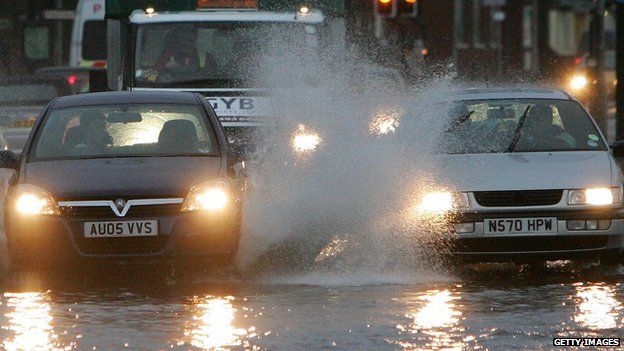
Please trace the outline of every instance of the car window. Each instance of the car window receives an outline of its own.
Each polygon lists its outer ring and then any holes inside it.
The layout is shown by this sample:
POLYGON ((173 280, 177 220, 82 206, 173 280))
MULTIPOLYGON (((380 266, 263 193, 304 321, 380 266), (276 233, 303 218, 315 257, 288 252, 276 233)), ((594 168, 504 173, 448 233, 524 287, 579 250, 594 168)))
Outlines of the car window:
POLYGON ((9 84, 5 85, 0 85, 0 104, 6 105, 32 103, 39 103, 45 105, 51 100, 59 96, 59 93, 54 85, 48 84, 9 84))
POLYGON ((293 48, 293 55, 308 56, 316 52, 317 47, 307 41, 306 27, 299 24, 266 22, 250 23, 223 23, 153 24, 140 26, 137 33, 137 45, 136 54, 138 59, 135 75, 138 87, 155 83, 181 83, 199 80, 224 81, 240 81, 258 71, 259 67, 266 55, 273 53, 276 47, 293 48))
POLYGON ((456 103, 451 110, 451 123, 443 137, 443 151, 450 153, 479 153, 506 152, 513 143, 515 135, 518 135, 517 141, 513 147, 513 151, 518 152, 591 150, 607 150, 606 144, 589 116, 577 102, 564 100, 535 100, 525 99, 507 100, 468 101, 456 103))
POLYGON ((97 106, 54 110, 46 116, 43 127, 37 137, 33 158, 38 159, 49 159, 109 157, 169 156, 198 155, 213 155, 219 151, 214 131, 203 113, 197 108, 193 106, 167 105, 152 105, 138 105, 97 106))
POLYGON ((82 58, 85 60, 106 60, 107 42, 106 34, 107 36, 106 21, 102 20, 91 20, 84 22, 83 32, 82 53, 82 58))

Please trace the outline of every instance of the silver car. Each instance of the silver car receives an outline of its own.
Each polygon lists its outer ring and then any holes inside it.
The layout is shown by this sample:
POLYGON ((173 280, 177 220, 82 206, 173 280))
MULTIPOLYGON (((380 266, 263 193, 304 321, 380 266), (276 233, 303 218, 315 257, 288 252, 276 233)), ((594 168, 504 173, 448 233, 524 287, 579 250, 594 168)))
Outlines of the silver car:
MULTIPOLYGON (((418 211, 425 215, 439 216, 443 214, 453 231, 453 254, 472 260, 483 261, 519 260, 524 261, 566 259, 618 259, 624 247, 624 214, 622 188, 622 174, 603 135, 590 115, 576 100, 563 92, 552 89, 502 89, 465 90, 455 95, 449 104, 452 117, 441 138, 441 149, 437 157, 441 178, 439 187, 421 195, 418 211)), ((624 153, 619 143, 612 152, 617 155, 624 153)))

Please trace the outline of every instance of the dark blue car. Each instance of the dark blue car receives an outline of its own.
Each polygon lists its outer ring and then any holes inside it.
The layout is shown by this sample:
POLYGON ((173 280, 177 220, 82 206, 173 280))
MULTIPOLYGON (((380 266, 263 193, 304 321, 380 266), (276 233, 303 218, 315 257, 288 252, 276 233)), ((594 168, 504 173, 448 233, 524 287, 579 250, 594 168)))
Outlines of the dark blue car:
POLYGON ((240 166, 231 152, 223 130, 212 108, 201 95, 169 92, 109 92, 62 97, 51 102, 34 127, 20 157, 7 150, 0 154, 4 166, 17 170, 11 181, 5 204, 5 224, 12 267, 43 267, 82 260, 140 261, 190 259, 222 262, 233 258, 237 250, 240 234, 241 212, 241 185, 236 171, 240 166))

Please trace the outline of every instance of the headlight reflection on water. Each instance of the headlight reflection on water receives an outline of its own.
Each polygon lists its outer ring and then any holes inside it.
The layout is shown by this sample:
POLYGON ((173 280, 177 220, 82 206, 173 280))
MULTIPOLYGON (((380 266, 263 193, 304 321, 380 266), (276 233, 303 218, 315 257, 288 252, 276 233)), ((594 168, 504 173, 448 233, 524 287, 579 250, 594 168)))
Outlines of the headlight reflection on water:
POLYGON ((414 319, 414 326, 418 329, 428 329, 446 327, 450 327, 456 324, 459 320, 460 312, 456 310, 455 301, 459 298, 452 295, 449 290, 429 290, 425 295, 420 298, 426 303, 418 312, 412 315, 414 319))
POLYGON ((5 314, 9 322, 8 327, 2 327, 13 332, 14 336, 4 340, 2 345, 4 350, 11 351, 25 350, 34 351, 62 350, 66 348, 58 348, 55 344, 57 337, 54 333, 52 326, 53 319, 50 312, 51 308, 44 293, 5 293, 3 297, 7 299, 6 305, 13 311, 5 314))
POLYGON ((577 305, 574 321, 584 327, 596 329, 612 329, 620 327, 620 314, 622 311, 622 305, 615 297, 616 293, 614 287, 603 285, 590 285, 592 286, 575 285, 577 305))
MULTIPOLYGON (((427 340, 426 349, 462 350, 468 347, 465 342, 472 341, 470 337, 461 339, 457 339, 459 324, 462 314, 457 303, 460 297, 449 290, 427 290, 423 295, 417 297, 417 299, 422 305, 413 312, 406 314, 411 322, 408 326, 397 325, 397 329, 402 332, 406 332, 410 334, 424 334, 427 340)), ((404 350, 413 350, 422 349, 423 344, 420 342, 402 341, 398 343, 404 350)))
POLYGON ((248 340, 248 339, 256 337, 255 328, 244 329, 234 327, 235 315, 236 311, 232 305, 233 297, 206 297, 193 300, 195 312, 192 323, 192 327, 185 332, 185 336, 190 337, 190 341, 191 345, 204 350, 229 350, 234 347, 239 347, 243 346, 246 349, 253 349, 248 340))

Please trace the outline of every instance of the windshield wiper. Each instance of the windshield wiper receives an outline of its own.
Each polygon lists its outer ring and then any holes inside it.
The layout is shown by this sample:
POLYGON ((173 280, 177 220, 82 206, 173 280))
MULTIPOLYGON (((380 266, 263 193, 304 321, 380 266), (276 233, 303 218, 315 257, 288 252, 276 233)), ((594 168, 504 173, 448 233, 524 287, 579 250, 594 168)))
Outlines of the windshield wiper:
POLYGON ((469 112, 466 115, 454 121, 453 122, 446 130, 447 133, 452 131, 465 122, 470 118, 475 111, 474 110, 469 112))
POLYGON ((528 117, 528 113, 531 107, 531 105, 529 105, 521 117, 518 122, 518 125, 514 133, 511 144, 508 147, 506 152, 514 152, 514 150, 518 142, 521 135, 521 130, 527 117, 528 117))

